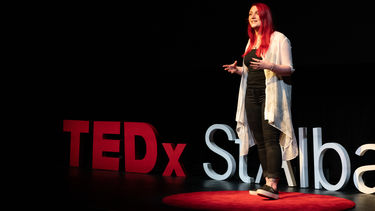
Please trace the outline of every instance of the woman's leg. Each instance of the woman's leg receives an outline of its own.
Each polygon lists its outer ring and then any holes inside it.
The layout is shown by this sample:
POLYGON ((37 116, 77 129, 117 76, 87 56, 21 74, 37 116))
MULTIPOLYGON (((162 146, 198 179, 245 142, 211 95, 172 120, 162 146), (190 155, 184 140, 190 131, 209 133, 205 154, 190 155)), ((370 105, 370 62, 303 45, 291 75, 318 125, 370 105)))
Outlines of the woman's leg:
MULTIPOLYGON (((282 158, 280 146, 279 142, 280 132, 278 129, 270 125, 267 120, 264 120, 264 115, 263 118, 262 124, 264 144, 265 151, 265 155, 267 164, 266 184, 277 190, 277 185, 280 177, 281 171, 282 158)), ((262 109, 262 114, 264 114, 264 104, 263 102, 262 109)))
POLYGON ((262 113, 264 109, 262 109, 262 104, 264 101, 265 93, 264 95, 264 90, 260 89, 248 89, 246 92, 246 96, 245 107, 247 116, 247 120, 250 128, 254 136, 256 145, 257 145, 258 155, 263 171, 263 175, 266 176, 268 167, 267 168, 267 163, 265 145, 263 135, 263 127, 262 123, 264 116, 262 113))

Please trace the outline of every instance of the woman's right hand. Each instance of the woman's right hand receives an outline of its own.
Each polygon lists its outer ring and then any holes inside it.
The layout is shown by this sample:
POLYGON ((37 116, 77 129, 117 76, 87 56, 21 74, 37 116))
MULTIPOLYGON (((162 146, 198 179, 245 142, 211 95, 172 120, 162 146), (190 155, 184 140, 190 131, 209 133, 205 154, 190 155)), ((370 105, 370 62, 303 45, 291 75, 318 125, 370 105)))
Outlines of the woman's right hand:
POLYGON ((231 73, 231 74, 235 73, 240 74, 242 74, 242 72, 238 66, 237 68, 237 62, 236 60, 233 64, 225 65, 223 65, 224 69, 225 70, 231 73))

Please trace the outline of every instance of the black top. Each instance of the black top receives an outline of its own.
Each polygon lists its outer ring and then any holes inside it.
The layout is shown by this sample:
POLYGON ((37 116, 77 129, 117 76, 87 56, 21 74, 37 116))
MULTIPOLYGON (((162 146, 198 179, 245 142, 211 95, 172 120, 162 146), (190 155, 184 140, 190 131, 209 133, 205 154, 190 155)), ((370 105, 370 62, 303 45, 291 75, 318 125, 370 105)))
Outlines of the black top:
POLYGON ((261 60, 262 58, 257 56, 256 53, 256 49, 252 49, 249 53, 245 55, 244 59, 244 63, 248 68, 247 87, 250 88, 265 88, 265 78, 264 69, 260 69, 258 70, 254 69, 250 66, 250 62, 254 61, 251 59, 254 58, 259 59, 261 60))

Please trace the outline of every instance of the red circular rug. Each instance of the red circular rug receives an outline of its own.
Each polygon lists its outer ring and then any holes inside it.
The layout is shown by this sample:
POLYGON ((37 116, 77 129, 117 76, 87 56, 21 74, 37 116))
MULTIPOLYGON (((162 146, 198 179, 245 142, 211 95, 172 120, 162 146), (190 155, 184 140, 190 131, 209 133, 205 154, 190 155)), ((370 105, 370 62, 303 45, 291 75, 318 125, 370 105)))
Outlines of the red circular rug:
POLYGON ((176 194, 163 198, 163 203, 171 206, 183 208, 205 210, 281 210, 301 210, 305 211, 312 210, 325 210, 329 211, 338 210, 343 210, 351 208, 355 206, 354 202, 349 200, 333 196, 313 194, 307 194, 295 192, 279 192, 279 200, 272 200, 257 196, 249 195, 249 191, 210 191, 206 192, 197 192, 176 194))

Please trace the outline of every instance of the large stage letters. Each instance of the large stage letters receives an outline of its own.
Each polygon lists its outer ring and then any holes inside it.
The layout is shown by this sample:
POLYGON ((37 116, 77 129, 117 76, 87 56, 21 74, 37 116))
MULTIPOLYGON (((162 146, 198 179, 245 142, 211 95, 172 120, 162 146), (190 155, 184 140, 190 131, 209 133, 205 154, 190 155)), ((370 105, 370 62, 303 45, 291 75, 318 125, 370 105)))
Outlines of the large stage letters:
MULTIPOLYGON (((92 169, 119 170, 120 158, 115 156, 109 157, 105 155, 105 152, 119 153, 121 140, 107 139, 103 137, 108 134, 120 135, 121 122, 117 121, 92 121, 92 130, 89 121, 71 120, 63 120, 63 132, 70 132, 70 158, 69 165, 73 167, 79 167, 80 145, 80 135, 84 133, 91 133, 93 145, 92 152, 92 169)), ((321 128, 313 128, 313 149, 314 171, 314 188, 319 189, 324 188, 331 191, 335 191, 344 187, 349 181, 351 173, 351 163, 348 153, 342 145, 333 142, 322 144, 322 132, 321 128), (323 159, 325 154, 328 149, 336 150, 340 158, 342 168, 340 180, 337 184, 330 184, 325 177, 323 170, 323 159)), ((156 129, 151 125, 147 123, 133 122, 123 122, 124 138, 118 138, 124 140, 125 168, 125 172, 148 173, 155 167, 158 154, 157 150, 156 129), (141 159, 136 159, 135 147, 136 136, 142 137, 145 142, 145 156, 141 159)), ((225 159, 228 167, 224 174, 219 174, 214 171, 211 163, 203 163, 203 167, 206 174, 211 178, 217 180, 224 180, 233 176, 236 170, 236 162, 232 154, 221 148, 216 145, 213 137, 216 131, 220 130, 225 132, 229 141, 232 141, 241 147, 241 141, 237 139, 234 131, 228 125, 222 124, 215 124, 207 129, 205 136, 205 141, 208 148, 225 159)), ((174 170, 177 176, 186 176, 183 167, 178 160, 187 144, 181 144, 161 143, 169 159, 169 161, 163 173, 163 176, 171 176, 174 170)), ((309 187, 307 137, 307 128, 299 128, 299 148, 300 178, 300 187, 304 188, 309 187)), ((375 187, 370 187, 366 186, 362 178, 364 173, 368 171, 375 171, 375 165, 365 165, 357 168, 353 174, 353 181, 358 190, 367 194, 375 193, 375 187)), ((255 179, 247 175, 247 156, 239 156, 239 176, 244 183, 259 183, 262 176, 262 169, 260 165, 255 179)), ((296 183, 293 171, 289 162, 283 161, 282 166, 289 186, 296 186, 296 183)), ((358 148, 355 154, 362 157, 368 150, 375 150, 375 144, 364 144, 358 148)))
POLYGON ((322 133, 321 128, 313 128, 313 141, 314 163, 314 183, 315 189, 321 189, 323 185, 323 187, 328 190, 335 191, 340 189, 346 185, 349 181, 351 168, 350 167, 350 160, 349 156, 347 152, 343 146, 337 143, 327 143, 322 146, 322 133), (330 184, 326 179, 323 172, 323 158, 325 154, 328 149, 332 149, 336 151, 339 155, 341 160, 342 169, 341 173, 341 177, 338 183, 335 185, 330 184))
POLYGON ((145 123, 128 122, 124 122, 124 131, 125 153, 125 172, 145 173, 149 173, 154 167, 157 159, 157 142, 155 134, 157 134, 156 129, 152 125, 145 123), (136 160, 135 141, 135 136, 141 136, 145 140, 146 146, 146 153, 145 157, 141 160, 136 160))
MULTIPOLYGON (((313 136, 314 180, 314 185, 315 189, 321 189, 323 185, 326 190, 335 191, 341 189, 349 182, 351 170, 349 155, 343 146, 337 143, 326 143, 322 145, 322 133, 321 128, 313 128, 313 136), (332 149, 336 151, 340 157, 342 168, 341 177, 338 183, 334 185, 330 184, 326 179, 323 172, 323 160, 325 153, 328 149, 332 149)), ((211 163, 203 163, 204 170, 209 177, 216 180, 224 180, 233 176, 236 169, 236 163, 234 157, 228 152, 216 145, 213 139, 213 134, 218 130, 224 131, 227 135, 229 141, 233 141, 237 144, 241 144, 240 140, 236 138, 234 131, 227 125, 222 124, 215 124, 207 129, 205 139, 207 145, 209 149, 221 156, 226 160, 228 168, 224 174, 218 174, 213 169, 211 163)), ((300 181, 300 187, 305 188, 309 186, 308 179, 308 165, 307 142, 307 128, 299 128, 299 145, 300 181)), ((358 190, 364 193, 375 193, 375 187, 370 188, 365 185, 362 176, 366 171, 375 171, 375 165, 367 165, 356 169, 353 175, 353 181, 358 190)), ((247 167, 246 156, 239 156, 239 175, 242 181, 248 183, 254 182, 254 178, 247 176, 247 167)), ((286 177, 289 186, 296 186, 293 172, 289 162, 283 161, 282 167, 283 167, 286 177)), ((367 150, 375 150, 375 144, 366 144, 359 147, 356 152, 356 155, 362 156, 367 150)), ((259 184, 262 173, 262 169, 260 165, 255 182, 259 184)))
MULTIPOLYGON (((157 131, 153 126, 147 123, 137 122, 124 122, 124 134, 125 170, 126 172, 145 173, 149 173, 155 166, 157 158, 157 142, 156 137, 157 131), (142 137, 146 144, 145 156, 141 159, 136 159, 135 139, 136 135, 142 137)), ((93 144, 92 169, 112 170, 119 171, 119 157, 108 157, 103 154, 105 152, 109 152, 120 153, 120 140, 107 139, 103 138, 105 134, 111 134, 120 135, 121 125, 119 121, 93 121, 93 131, 91 131, 93 135, 93 144)), ((80 133, 89 133, 89 121, 69 120, 63 120, 63 132, 70 132, 70 166, 75 167, 79 167, 80 137, 80 133)), ((174 170, 177 176, 185 176, 185 173, 179 161, 179 159, 186 145, 187 144, 177 144, 176 148, 172 143, 162 143, 169 159, 169 161, 162 176, 171 176, 174 170)))
MULTIPOLYGON (((367 171, 375 171, 375 165, 368 165, 357 168, 354 172, 353 177, 353 181, 358 190, 364 193, 368 194, 375 193, 375 187, 370 188, 365 185, 363 180, 362 175, 367 171)), ((363 156, 367 150, 375 150, 375 144, 366 144, 361 146, 356 150, 355 154, 359 156, 363 156)))
MULTIPOLYGON (((206 143, 209 148, 216 153, 224 158, 227 162, 228 167, 226 172, 223 174, 219 174, 214 171, 212 167, 211 163, 203 163, 204 170, 209 177, 216 180, 224 180, 229 178, 233 176, 235 172, 236 168, 236 163, 234 157, 228 152, 221 148, 216 145, 213 139, 214 133, 218 130, 222 130, 228 135, 228 140, 233 141, 241 147, 241 143, 240 139, 236 139, 236 135, 230 126, 223 124, 215 124, 207 129, 205 137, 206 143)), ((239 156, 239 176, 243 182, 250 183, 254 182, 254 178, 248 176, 247 171, 247 156, 239 156)), ((293 171, 289 162, 283 161, 282 166, 286 175, 287 181, 289 186, 296 186, 296 184, 294 176, 293 171)), ((257 183, 259 183, 261 178, 262 173, 262 169, 260 165, 255 181, 257 183)))

